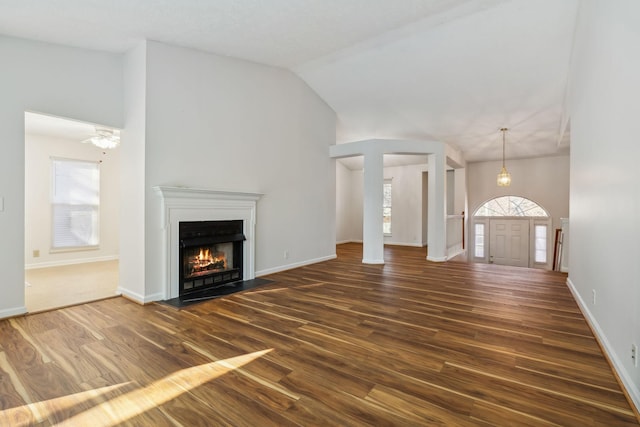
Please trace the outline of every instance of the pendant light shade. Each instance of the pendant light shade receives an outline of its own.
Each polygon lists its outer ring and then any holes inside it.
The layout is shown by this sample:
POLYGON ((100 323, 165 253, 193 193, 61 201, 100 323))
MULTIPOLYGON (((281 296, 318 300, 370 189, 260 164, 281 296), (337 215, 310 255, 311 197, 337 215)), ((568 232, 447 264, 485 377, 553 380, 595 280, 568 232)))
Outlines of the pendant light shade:
POLYGON ((505 135, 508 128, 502 128, 500 129, 503 134, 503 141, 502 164, 502 168, 500 172, 497 177, 497 185, 503 187, 508 187, 511 183, 511 175, 507 170, 505 164, 505 135))

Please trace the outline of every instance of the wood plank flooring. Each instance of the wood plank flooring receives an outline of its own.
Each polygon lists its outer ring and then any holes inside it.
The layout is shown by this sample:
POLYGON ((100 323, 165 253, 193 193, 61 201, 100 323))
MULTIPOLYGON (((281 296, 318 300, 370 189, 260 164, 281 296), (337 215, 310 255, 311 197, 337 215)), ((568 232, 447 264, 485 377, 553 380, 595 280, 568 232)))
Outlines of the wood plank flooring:
POLYGON ((479 426, 638 426, 638 421, 565 284, 566 275, 560 273, 464 263, 429 263, 422 248, 385 247, 386 265, 361 265, 362 245, 338 245, 338 259, 268 276, 275 284, 178 310, 159 304, 140 306, 121 297, 0 321, 0 425, 119 426, 479 426))

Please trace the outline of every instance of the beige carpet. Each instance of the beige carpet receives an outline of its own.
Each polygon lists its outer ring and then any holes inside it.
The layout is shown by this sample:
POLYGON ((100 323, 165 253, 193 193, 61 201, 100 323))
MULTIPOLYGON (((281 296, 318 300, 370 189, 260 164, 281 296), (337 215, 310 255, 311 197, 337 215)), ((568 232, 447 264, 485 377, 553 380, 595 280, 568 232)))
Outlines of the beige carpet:
POLYGON ((38 269, 25 270, 25 300, 27 310, 32 313, 107 298, 116 295, 118 284, 118 261, 114 260, 38 269))

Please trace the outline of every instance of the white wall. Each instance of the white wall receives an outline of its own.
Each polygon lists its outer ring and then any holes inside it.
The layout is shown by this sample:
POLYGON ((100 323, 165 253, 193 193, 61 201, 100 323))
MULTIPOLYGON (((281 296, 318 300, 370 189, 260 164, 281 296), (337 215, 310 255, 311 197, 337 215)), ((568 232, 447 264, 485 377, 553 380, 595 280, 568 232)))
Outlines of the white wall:
POLYGON ((454 191, 454 215, 460 215, 464 211, 466 215, 467 206, 466 177, 467 172, 466 168, 461 168, 457 169, 454 169, 455 182, 454 183, 455 188, 454 191))
POLYGON ((428 242, 428 214, 429 210, 428 187, 428 180, 429 176, 428 172, 423 172, 421 178, 422 185, 421 194, 423 195, 422 200, 422 213, 421 217, 422 237, 422 242, 424 243, 428 242))
POLYGON ((286 70, 148 41, 146 72, 146 194, 145 231, 146 251, 145 292, 147 296, 161 293, 163 271, 159 268, 162 244, 159 233, 160 201, 151 187, 161 185, 265 193, 258 202, 256 232, 256 274, 262 274, 296 265, 335 256, 336 223, 335 162, 329 158, 329 146, 335 143, 335 113, 298 77, 286 70), (288 251, 290 258, 284 259, 284 251, 288 251))
POLYGON ((96 52, 0 36, 0 57, 2 61, 0 68, 0 140, 2 144, 2 155, 0 159, 0 195, 4 200, 4 210, 0 212, 0 280, 1 287, 0 318, 25 312, 24 293, 25 235, 24 231, 25 205, 24 193, 25 161, 24 112, 28 110, 121 128, 123 124, 122 99, 122 56, 96 52))
POLYGON ((422 240, 423 214, 422 210, 423 206, 422 199, 428 195, 423 190, 422 174, 427 170, 427 164, 423 165, 412 165, 384 168, 384 179, 392 179, 392 202, 391 235, 384 238, 385 244, 397 244, 419 246, 423 246, 428 243, 422 240))
MULTIPOLYGON (((352 171, 345 166, 340 161, 336 161, 336 243, 342 243, 355 240, 355 236, 352 219, 352 205, 353 201, 352 188, 352 171)), ((359 232, 361 237, 362 230, 359 232)))
POLYGON ((138 301, 146 301, 145 290, 145 188, 145 165, 147 82, 147 43, 145 42, 126 53, 124 60, 124 100, 125 130, 121 136, 121 173, 120 177, 121 191, 120 231, 119 292, 128 297, 138 301))
POLYGON ((455 170, 446 170, 446 211, 447 215, 452 215, 457 214, 456 210, 454 206, 455 202, 456 178, 455 174, 455 170))
POLYGON ((352 241, 359 242, 363 242, 363 223, 364 207, 363 203, 364 199, 364 170, 355 170, 351 172, 351 196, 352 194, 351 205, 350 220, 352 241))
POLYGON ((119 246, 119 194, 120 182, 119 149, 103 150, 90 144, 82 144, 76 141, 39 135, 26 135, 25 146, 25 262, 27 268, 32 268, 111 259, 117 259, 119 246), (100 240, 99 249, 90 250, 50 253, 52 231, 51 188, 51 157, 56 157, 96 162, 100 162, 100 240), (33 250, 39 250, 40 257, 33 257, 33 250))
POLYGON ((640 44, 640 2, 633 0, 618 0, 613 3, 589 0, 581 3, 571 79, 571 196, 569 281, 581 306, 597 332, 636 405, 640 409, 640 367, 633 366, 630 355, 632 342, 640 346, 640 250, 638 244, 640 233, 640 170, 637 165, 640 154, 640 77, 640 56, 637 51, 640 44), (597 294, 596 305, 592 301, 592 290, 597 294))

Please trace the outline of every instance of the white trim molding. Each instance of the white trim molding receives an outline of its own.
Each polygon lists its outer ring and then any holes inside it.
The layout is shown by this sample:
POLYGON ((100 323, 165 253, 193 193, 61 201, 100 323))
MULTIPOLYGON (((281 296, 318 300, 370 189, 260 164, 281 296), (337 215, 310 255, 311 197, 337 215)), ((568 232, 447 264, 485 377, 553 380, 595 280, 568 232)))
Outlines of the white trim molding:
POLYGON ((606 353, 623 385, 634 404, 637 410, 640 410, 640 389, 634 383, 629 372, 625 369, 624 365, 607 338, 604 332, 584 301, 571 279, 568 277, 566 283, 584 316, 594 332, 597 339, 606 353))
POLYGON ((256 277, 268 275, 280 272, 297 268, 330 260, 337 258, 336 253, 332 255, 326 256, 318 258, 295 263, 290 264, 267 269, 256 271, 256 277))
POLYGON ((163 300, 163 294, 152 294, 147 296, 136 293, 119 287, 116 292, 116 295, 119 295, 143 305, 156 301, 163 300))
POLYGON ((161 230, 164 254, 164 294, 162 299, 168 299, 178 297, 179 289, 179 223, 189 221, 208 221, 243 220, 243 232, 246 238, 243 244, 243 280, 255 279, 255 232, 257 200, 263 195, 259 193, 237 192, 181 187, 155 186, 154 190, 160 197, 162 201, 161 220, 161 230))
POLYGON ((425 244, 420 243, 400 242, 390 241, 386 241, 385 240, 384 245, 396 246, 415 247, 424 247, 427 245, 425 244))
POLYGON ((364 242, 361 240, 357 240, 351 239, 349 240, 337 241, 336 244, 337 245, 345 244, 350 243, 357 243, 361 244, 364 242))
POLYGON ((63 266, 90 263, 96 262, 115 261, 119 260, 119 255, 110 255, 106 256, 103 256, 91 258, 87 258, 66 260, 54 261, 38 263, 30 264, 25 264, 25 270, 29 270, 45 268, 63 266))
POLYGON ((13 317, 20 316, 28 313, 26 306, 23 306, 19 307, 2 310, 0 310, 0 319, 10 318, 13 317))

